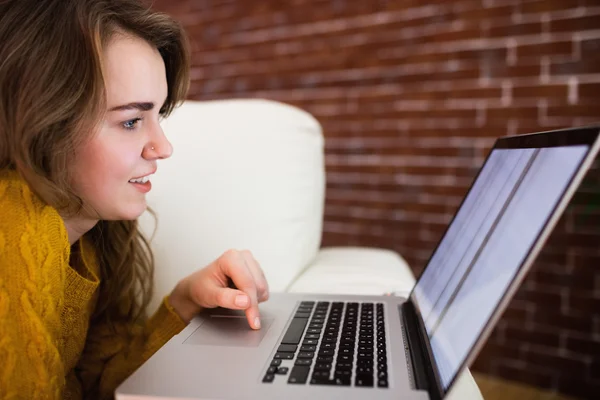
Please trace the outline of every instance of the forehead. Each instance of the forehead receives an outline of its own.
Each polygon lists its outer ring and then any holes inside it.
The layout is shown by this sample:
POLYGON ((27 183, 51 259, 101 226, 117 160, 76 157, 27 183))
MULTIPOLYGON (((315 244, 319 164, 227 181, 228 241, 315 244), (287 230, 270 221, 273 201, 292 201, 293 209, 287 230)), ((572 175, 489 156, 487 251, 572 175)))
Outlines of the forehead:
POLYGON ((106 94, 107 94, 108 107, 135 101, 161 101, 166 96, 167 90, 166 74, 164 62, 158 50, 145 41, 136 37, 117 34, 109 42, 104 51, 103 58, 103 67, 105 75, 106 94))

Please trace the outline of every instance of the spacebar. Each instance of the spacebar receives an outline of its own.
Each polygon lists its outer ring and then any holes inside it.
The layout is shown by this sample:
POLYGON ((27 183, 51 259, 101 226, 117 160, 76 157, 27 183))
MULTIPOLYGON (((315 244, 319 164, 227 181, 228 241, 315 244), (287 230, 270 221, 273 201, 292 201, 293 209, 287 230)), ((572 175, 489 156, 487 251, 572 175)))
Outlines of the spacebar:
POLYGON ((305 328, 308 322, 308 318, 294 318, 291 323, 281 343, 284 344, 299 344, 301 338, 305 328))

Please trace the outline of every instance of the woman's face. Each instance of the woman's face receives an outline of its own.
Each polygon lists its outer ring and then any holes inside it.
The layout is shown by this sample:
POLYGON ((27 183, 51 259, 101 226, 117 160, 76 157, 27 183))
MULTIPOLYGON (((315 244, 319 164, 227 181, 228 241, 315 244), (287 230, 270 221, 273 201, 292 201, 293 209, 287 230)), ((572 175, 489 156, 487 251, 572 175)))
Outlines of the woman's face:
POLYGON ((171 144, 166 138, 159 124, 159 111, 167 98, 167 86, 165 65, 158 51, 142 39, 118 34, 111 41, 105 51, 103 61, 107 101, 107 112, 95 135, 78 150, 74 164, 74 189, 87 206, 91 206, 97 214, 84 216, 95 219, 112 220, 134 220, 143 213, 146 208, 145 194, 151 189, 150 177, 157 170, 157 160, 169 157, 172 152, 171 144))

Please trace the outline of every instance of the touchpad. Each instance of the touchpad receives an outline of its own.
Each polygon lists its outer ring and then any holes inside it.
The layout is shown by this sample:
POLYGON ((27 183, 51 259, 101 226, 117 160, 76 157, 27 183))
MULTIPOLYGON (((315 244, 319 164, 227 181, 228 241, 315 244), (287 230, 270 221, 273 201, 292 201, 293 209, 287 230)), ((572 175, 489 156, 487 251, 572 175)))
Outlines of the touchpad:
POLYGON ((183 342, 187 344, 221 346, 254 347, 259 346, 273 321, 273 318, 261 318, 261 329, 255 330, 250 327, 245 316, 210 315, 206 319, 204 323, 189 337, 183 342))

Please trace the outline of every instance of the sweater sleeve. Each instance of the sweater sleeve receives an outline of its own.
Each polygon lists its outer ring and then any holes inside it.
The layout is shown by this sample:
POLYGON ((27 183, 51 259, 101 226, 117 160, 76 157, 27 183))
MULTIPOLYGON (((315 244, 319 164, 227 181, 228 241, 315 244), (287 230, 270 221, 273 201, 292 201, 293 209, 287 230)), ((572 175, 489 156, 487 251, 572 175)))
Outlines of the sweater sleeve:
POLYGON ((64 274, 62 267, 67 249, 57 248, 58 243, 66 242, 66 231, 56 224, 51 223, 57 218, 43 218, 48 209, 40 209, 29 192, 18 193, 20 205, 12 207, 7 199, 9 187, 5 184, 0 187, 0 233, 0 399, 20 398, 61 399, 65 385, 65 367, 61 355, 62 340, 60 316, 63 300, 61 291, 64 274))
POLYGON ((152 317, 148 319, 144 325, 134 325, 125 323, 115 324, 112 328, 106 324, 91 326, 84 351, 77 368, 77 372, 86 398, 112 399, 115 389, 120 384, 171 338, 187 326, 170 305, 166 296, 159 308, 152 317))

